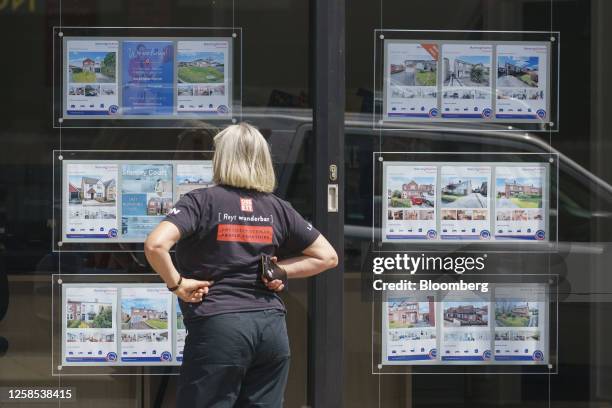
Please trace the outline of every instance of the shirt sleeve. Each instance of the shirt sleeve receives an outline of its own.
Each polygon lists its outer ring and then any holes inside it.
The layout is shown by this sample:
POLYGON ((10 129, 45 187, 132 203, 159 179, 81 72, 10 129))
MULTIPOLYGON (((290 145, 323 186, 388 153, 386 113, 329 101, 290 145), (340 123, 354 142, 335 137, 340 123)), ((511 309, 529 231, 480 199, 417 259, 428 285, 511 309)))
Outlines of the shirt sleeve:
POLYGON ((164 220, 172 223, 179 229, 181 236, 181 240, 191 235, 197 231, 201 218, 201 206, 194 194, 188 193, 182 197, 168 213, 164 220))
POLYGON ((281 248, 285 253, 300 253, 313 243, 318 237, 320 233, 311 223, 307 221, 288 203, 285 203, 286 221, 286 228, 287 234, 281 248))

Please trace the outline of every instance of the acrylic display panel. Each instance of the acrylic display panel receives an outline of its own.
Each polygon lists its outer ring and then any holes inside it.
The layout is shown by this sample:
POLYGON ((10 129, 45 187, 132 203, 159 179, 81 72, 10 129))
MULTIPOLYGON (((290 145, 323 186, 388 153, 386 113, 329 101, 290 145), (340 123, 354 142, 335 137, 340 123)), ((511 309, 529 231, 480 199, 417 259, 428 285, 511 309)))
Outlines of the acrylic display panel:
POLYGON ((556 245, 556 218, 551 210, 556 208, 556 177, 558 157, 548 154, 434 153, 375 153, 375 186, 379 188, 380 200, 375 199, 374 204, 377 219, 374 226, 374 240, 380 242, 381 249, 416 250, 423 248, 466 246, 476 249, 498 250, 527 247, 531 250, 552 250, 556 245))
POLYGON ((557 279, 556 275, 542 274, 525 275, 521 274, 504 275, 469 274, 453 276, 433 274, 417 274, 413 275, 383 274, 375 278, 387 282, 413 281, 419 288, 424 281, 425 290, 398 290, 374 291, 373 326, 381 328, 373 333, 374 355, 373 373, 388 374, 480 373, 499 374, 547 374, 555 371, 557 330, 556 311, 558 299, 557 279), (461 289, 461 285, 477 284, 487 283, 487 291, 461 289))
POLYGON ((103 275, 53 274, 53 359, 54 375, 109 375, 146 375, 169 374, 168 369, 181 364, 186 333, 176 296, 169 292, 156 274, 109 274, 103 275))
POLYGON ((374 127, 382 129, 409 129, 420 126, 450 129, 457 127, 462 129, 507 131, 509 124, 521 130, 548 131, 558 129, 557 97, 559 33, 510 33, 478 31, 464 32, 442 31, 376 30, 375 85, 382 100, 375 102, 374 127))
POLYGON ((142 250, 142 244, 148 234, 161 221, 179 199, 189 191, 213 186, 211 152, 73 152, 53 152, 56 163, 55 192, 56 196, 54 250, 68 251, 73 250, 142 250))
POLYGON ((59 127, 194 127, 193 121, 213 121, 217 123, 230 123, 241 118, 240 89, 240 29, 222 28, 164 29, 118 28, 84 28, 65 27, 55 30, 56 48, 54 126, 59 127))

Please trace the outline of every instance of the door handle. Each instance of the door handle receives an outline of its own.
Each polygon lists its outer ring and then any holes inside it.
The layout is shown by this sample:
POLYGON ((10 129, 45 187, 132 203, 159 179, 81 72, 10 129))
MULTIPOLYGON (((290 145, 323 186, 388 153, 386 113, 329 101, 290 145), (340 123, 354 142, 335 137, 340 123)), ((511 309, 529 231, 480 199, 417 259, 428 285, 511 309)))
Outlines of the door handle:
POLYGON ((338 184, 328 184, 328 212, 338 212, 338 184))

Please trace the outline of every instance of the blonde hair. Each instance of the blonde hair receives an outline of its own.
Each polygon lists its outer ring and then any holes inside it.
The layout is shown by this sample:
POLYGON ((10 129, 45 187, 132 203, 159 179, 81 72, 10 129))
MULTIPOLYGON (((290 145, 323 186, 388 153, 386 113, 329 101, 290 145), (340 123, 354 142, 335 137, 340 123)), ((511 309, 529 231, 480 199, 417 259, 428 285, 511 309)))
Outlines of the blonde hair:
POLYGON ((213 158, 213 180, 216 184, 256 190, 262 192, 270 193, 274 190, 276 181, 269 146, 260 132, 254 127, 246 123, 240 123, 235 125, 231 125, 220 132, 214 137, 215 150, 213 158))

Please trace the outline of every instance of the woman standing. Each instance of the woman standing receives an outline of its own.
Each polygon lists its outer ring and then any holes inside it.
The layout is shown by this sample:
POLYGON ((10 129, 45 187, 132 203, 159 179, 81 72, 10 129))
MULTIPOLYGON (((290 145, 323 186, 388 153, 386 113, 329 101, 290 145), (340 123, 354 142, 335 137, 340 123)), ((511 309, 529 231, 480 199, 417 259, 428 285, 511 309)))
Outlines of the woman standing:
POLYGON ((279 251, 297 255, 278 262, 279 271, 289 279, 313 276, 337 265, 337 254, 328 241, 287 203, 274 195, 275 178, 268 144, 257 129, 245 123, 230 126, 216 136, 213 163, 213 187, 195 190, 185 195, 145 241, 145 253, 152 267, 178 297, 188 334, 186 341, 177 398, 179 407, 281 407, 288 374, 290 353, 285 320, 285 306, 276 292, 283 290, 284 284, 282 279, 266 280, 261 274, 262 254, 274 258, 279 251), (168 252, 176 243, 176 269, 168 252))

